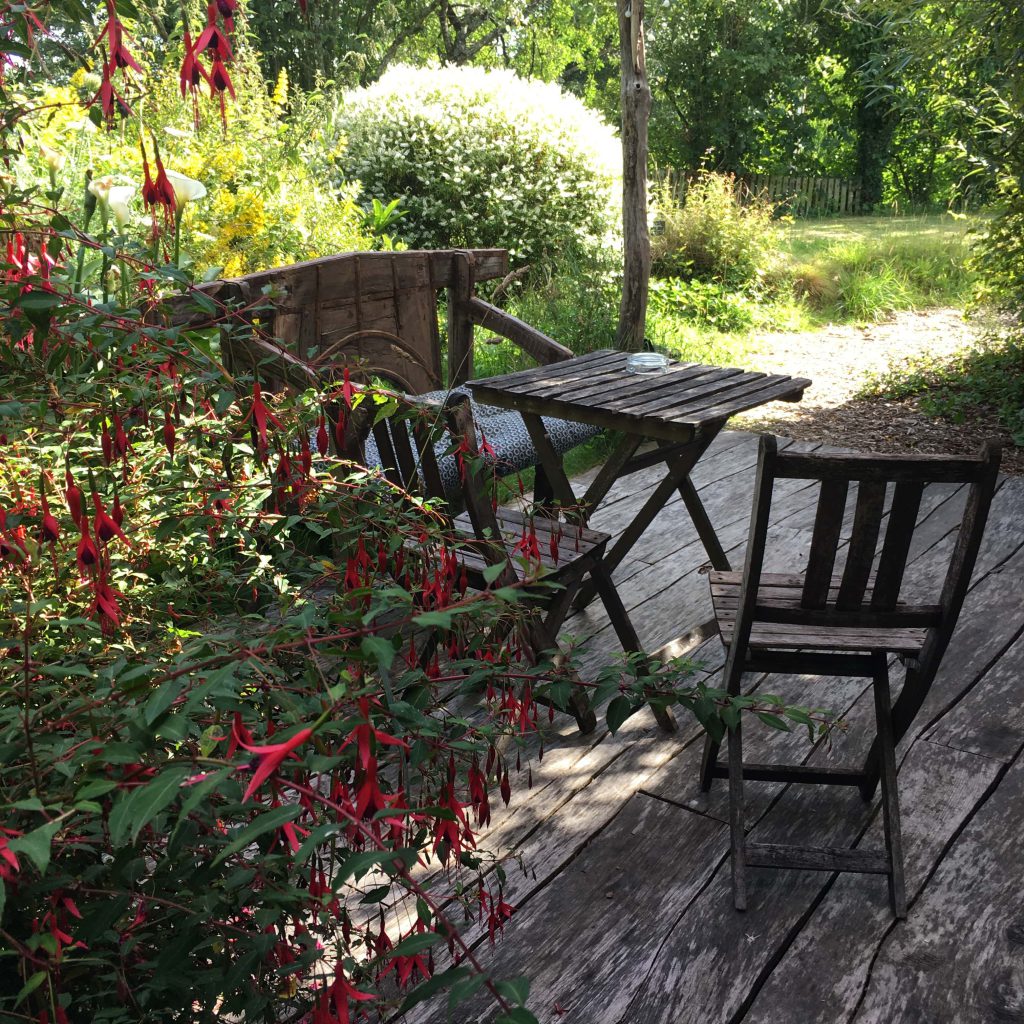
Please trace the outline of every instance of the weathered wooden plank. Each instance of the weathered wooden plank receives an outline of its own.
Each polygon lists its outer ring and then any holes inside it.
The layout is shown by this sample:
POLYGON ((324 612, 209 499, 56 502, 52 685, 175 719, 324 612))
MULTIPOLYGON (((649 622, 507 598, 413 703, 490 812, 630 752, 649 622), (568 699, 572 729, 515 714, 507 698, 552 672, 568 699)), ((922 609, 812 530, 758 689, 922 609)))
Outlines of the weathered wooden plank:
MULTIPOLYGON (((712 1024, 737 1019, 830 881, 820 872, 750 869, 748 911, 743 915, 733 911, 727 866, 723 864, 708 889, 687 909, 660 950, 658 961, 641 985, 619 1024, 675 1024, 677 1008, 685 1005, 693 1019, 712 1024)), ((950 818, 967 812, 971 804, 964 801, 965 791, 977 798, 984 790, 992 769, 975 756, 937 748, 938 769, 934 760, 901 774, 905 837, 909 849, 916 851, 922 842, 928 843, 934 857, 940 853, 944 839, 956 829, 950 818), (960 762, 949 791, 943 791, 942 763, 960 762), (940 821, 932 811, 938 802, 948 811, 940 821)), ((867 807, 855 792, 845 787, 791 786, 750 834, 753 842, 843 845, 854 842, 864 831, 876 807, 867 807)), ((850 913, 855 917, 870 911, 864 905, 870 898, 891 924, 884 880, 850 876, 836 882, 852 889, 860 897, 850 913)), ((852 753, 863 750, 871 694, 866 692, 851 718, 859 728, 837 739, 836 747, 849 745, 852 753)), ((858 849, 881 849, 880 829, 868 833, 858 849)), ((832 1014, 817 1017, 791 1016, 787 1020, 834 1020, 832 1014)), ((844 942, 844 929, 836 929, 835 942, 844 942)))
POLYGON ((1024 921, 1020 904, 1021 878, 1024 868, 1024 764, 1017 760, 944 857, 905 926, 891 932, 873 963, 862 1001, 850 1021, 871 1022, 882 1020, 929 1021, 1013 1021, 1024 1017, 1024 921))
MULTIPOLYGON (((847 1021, 855 1009, 870 971, 873 954, 893 925, 884 879, 840 875, 785 951, 777 965, 764 971, 743 1024, 791 1024, 795 1021, 847 1021)), ((923 741, 916 744, 900 771, 901 800, 908 898, 915 899, 951 838, 997 776, 997 763, 923 741)), ((863 841, 877 847, 882 841, 880 821, 874 821, 863 841)), ((878 1022, 914 1019, 892 1013, 875 1018, 878 1022)), ((910 925, 916 920, 917 906, 911 908, 910 925)))
POLYGON ((1002 653, 970 692, 939 720, 926 736, 932 741, 1005 762, 1014 758, 1024 742, 1024 634, 1019 634, 1010 647, 1002 653))
MULTIPOLYGON (((652 966, 668 924, 687 908, 726 849, 725 828, 718 822, 640 795, 625 805, 614 821, 561 872, 555 883, 509 921, 504 938, 494 947, 477 952, 499 977, 527 973, 531 980, 530 1006, 543 1024, 565 1020, 585 1022, 614 1022, 625 1008, 634 983, 652 966), (686 869, 674 878, 665 870, 670 863, 686 869), (656 877, 662 884, 650 884, 656 877)), ((454 1019, 461 1024, 494 1020, 494 1008, 481 999, 459 1008, 454 1019)), ((449 1019, 441 1009, 428 1016, 413 1019, 439 1024, 449 1019)))

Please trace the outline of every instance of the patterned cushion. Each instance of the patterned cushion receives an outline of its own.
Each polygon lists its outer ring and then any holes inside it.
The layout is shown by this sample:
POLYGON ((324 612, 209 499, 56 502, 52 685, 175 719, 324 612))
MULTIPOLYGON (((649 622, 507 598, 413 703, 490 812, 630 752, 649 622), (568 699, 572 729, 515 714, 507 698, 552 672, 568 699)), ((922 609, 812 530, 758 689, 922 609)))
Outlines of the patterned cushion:
MULTIPOLYGON (((534 448, 521 416, 518 412, 477 404, 468 387, 456 387, 451 392, 469 396, 479 444, 484 436, 495 452, 498 475, 507 475, 533 466, 537 460, 534 448)), ((544 418, 543 422, 556 452, 563 454, 600 433, 602 428, 560 419, 544 418)), ((452 495, 460 488, 455 457, 443 455, 451 443, 446 440, 436 446, 440 471, 446 494, 452 495)), ((380 466, 380 457, 371 434, 366 443, 366 459, 368 466, 380 466)), ((442 403, 450 392, 436 391, 413 397, 442 403)))

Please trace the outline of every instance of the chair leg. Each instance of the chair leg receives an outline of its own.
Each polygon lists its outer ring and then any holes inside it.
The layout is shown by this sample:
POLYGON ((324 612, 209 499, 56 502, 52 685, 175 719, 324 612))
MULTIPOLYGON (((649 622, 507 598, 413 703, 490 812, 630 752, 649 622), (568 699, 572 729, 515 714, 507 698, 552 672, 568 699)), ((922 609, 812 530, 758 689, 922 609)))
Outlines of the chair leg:
MULTIPOLYGON (((643 653, 638 636, 608 571, 602 560, 597 559, 590 568, 590 575, 620 642, 627 653, 643 653)), ((675 732, 678 727, 671 710, 666 706, 651 705, 657 723, 663 731, 670 733, 675 732)))
POLYGON ((736 909, 742 911, 746 909, 746 851, 744 827, 745 812, 742 761, 742 745, 741 724, 738 720, 736 724, 728 733, 729 807, 731 851, 731 874, 734 905, 736 909))
POLYGON ((879 658, 880 664, 873 679, 873 685, 875 706, 885 840, 889 863, 889 895, 895 916, 899 919, 905 919, 907 914, 897 782, 894 733, 887 664, 883 654, 879 658))
POLYGON ((713 770, 717 762, 720 745, 711 738, 710 734, 705 735, 700 774, 700 788, 702 792, 709 792, 713 781, 713 770))
MULTIPOLYGON (((574 718, 581 734, 588 734, 596 728, 597 721, 596 714, 589 704, 584 687, 580 684, 573 687, 568 702, 567 710, 574 718)), ((542 622, 536 621, 526 626, 528 632, 527 641, 537 656, 543 651, 558 651, 557 642, 542 622)), ((573 672, 574 676, 578 679, 578 675, 573 672)))

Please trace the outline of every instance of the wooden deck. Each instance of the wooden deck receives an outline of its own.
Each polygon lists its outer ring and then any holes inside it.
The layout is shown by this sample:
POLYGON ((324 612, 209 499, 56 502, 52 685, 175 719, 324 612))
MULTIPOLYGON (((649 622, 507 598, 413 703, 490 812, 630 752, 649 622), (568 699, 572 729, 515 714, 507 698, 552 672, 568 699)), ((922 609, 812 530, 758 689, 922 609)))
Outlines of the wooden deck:
MULTIPOLYGON (((501 977, 525 975, 531 980, 530 1007, 543 1024, 665 1024, 1024 1021, 1024 535, 1024 478, 1006 478, 997 492, 970 593, 935 686, 898 752, 910 918, 900 925, 892 917, 883 876, 750 869, 747 913, 733 910, 729 885, 726 785, 718 781, 706 799, 696 789, 701 733, 688 719, 673 737, 659 733, 648 710, 631 718, 617 735, 576 736, 570 720, 559 718, 560 736, 532 766, 533 790, 518 785, 508 810, 497 816, 482 845, 522 858, 525 872, 509 859, 507 897, 518 910, 493 948, 480 936, 476 953, 501 977)), ((652 650, 711 614, 703 551, 676 498, 614 576, 643 642, 652 650)), ((881 845, 880 802, 864 805, 854 789, 748 784, 748 823, 753 841, 881 845)), ((810 746, 805 733, 745 728, 746 754, 752 760, 786 759, 840 765, 863 755, 873 709, 867 681, 749 677, 753 686, 793 701, 840 710, 850 726, 829 745, 810 746)), ((734 565, 742 560, 757 447, 752 435, 727 432, 700 463, 694 477, 734 565)), ((909 574, 924 574, 952 542, 963 497, 950 487, 924 503, 909 574)), ((782 552, 806 551, 816 491, 794 481, 773 514, 782 552)), ((602 612, 592 609, 569 620, 563 632, 585 639, 583 665, 605 662, 617 646, 602 612)), ((619 481, 593 525, 614 532, 627 522, 657 470, 619 481)), ((443 998, 406 1018, 419 1023, 492 1021, 493 1004, 463 1003, 449 1018, 443 998)), ((692 651, 712 679, 723 662, 716 637, 692 651)))

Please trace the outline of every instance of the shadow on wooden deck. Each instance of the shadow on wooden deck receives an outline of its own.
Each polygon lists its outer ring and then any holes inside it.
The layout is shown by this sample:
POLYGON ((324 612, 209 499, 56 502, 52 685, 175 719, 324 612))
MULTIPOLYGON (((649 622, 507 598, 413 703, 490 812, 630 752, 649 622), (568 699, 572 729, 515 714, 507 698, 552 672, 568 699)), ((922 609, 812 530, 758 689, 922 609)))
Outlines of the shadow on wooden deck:
MULTIPOLYGON (((657 1024, 1024 1021, 1024 629, 1024 478, 1006 478, 997 491, 974 579, 953 640, 927 702, 900 746, 900 785, 910 915, 905 923, 894 922, 883 876, 750 869, 747 913, 734 912, 729 886, 726 786, 719 782, 707 797, 697 791, 701 731, 688 720, 673 737, 658 731, 648 710, 631 718, 617 735, 578 736, 566 719, 533 772, 533 791, 521 784, 480 845, 523 858, 526 873, 509 861, 507 897, 518 910, 493 948, 480 935, 476 953, 499 977, 526 975, 531 981, 530 1007, 543 1024, 657 1024)), ((648 650, 711 616, 707 582, 697 570, 706 557, 678 499, 668 506, 615 575, 621 595, 648 650)), ((864 805, 854 789, 748 784, 747 820, 753 841, 882 846, 879 801, 864 805)), ((828 744, 810 745, 805 733, 744 727, 750 760, 787 759, 834 765, 858 760, 870 735, 873 698, 864 680, 750 677, 752 686, 792 701, 840 710, 850 727, 828 744)), ((723 434, 693 476, 734 565, 743 558, 757 446, 752 434, 723 434)), ((949 487, 924 503, 908 578, 922 577, 954 540, 963 495, 949 487)), ((816 492, 795 481, 772 513, 788 564, 807 551, 816 492)), ((569 619, 563 632, 581 638, 583 665, 603 664, 617 648, 608 620, 594 607, 569 619)), ((619 483, 593 524, 612 533, 627 523, 648 482, 640 473, 619 483)), ((493 1007, 483 1002, 463 1004, 448 1018, 444 997, 406 1020, 474 1022, 494 1019, 493 1007)), ((700 671, 714 679, 723 657, 716 637, 692 650, 700 671)))

